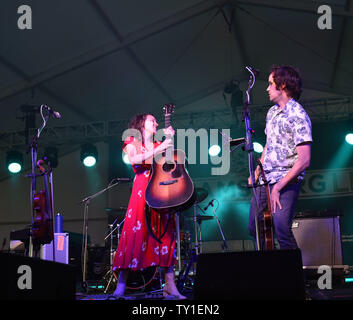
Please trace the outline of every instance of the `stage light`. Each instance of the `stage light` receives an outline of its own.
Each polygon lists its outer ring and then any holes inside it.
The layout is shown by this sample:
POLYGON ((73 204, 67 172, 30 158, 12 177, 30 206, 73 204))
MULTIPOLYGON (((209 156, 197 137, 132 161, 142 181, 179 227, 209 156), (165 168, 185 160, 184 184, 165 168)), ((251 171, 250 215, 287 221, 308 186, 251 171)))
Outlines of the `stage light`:
POLYGON ((221 149, 219 145, 212 145, 209 149, 209 155, 212 156, 216 156, 220 153, 221 149))
POLYGON ((260 143, 256 142, 253 143, 254 151, 258 153, 262 153, 264 149, 262 145, 260 143))
POLYGON ((48 162, 51 168, 56 168, 58 165, 58 158, 57 149, 54 147, 46 147, 44 151, 44 160, 48 162))
POLYGON ((96 158, 93 156, 86 156, 85 158, 84 156, 83 163, 86 167, 91 167, 95 165, 96 163, 96 158))
POLYGON ((124 152, 122 156, 123 162, 126 164, 130 164, 130 163, 128 155, 124 152))
POLYGON ((345 140, 348 144, 353 145, 353 133, 350 133, 345 136, 345 140))
POLYGON ((94 145, 90 144, 86 144, 81 147, 81 152, 80 156, 81 160, 86 167, 91 167, 95 165, 97 163, 98 159, 98 153, 97 149, 94 145))
POLYGON ((20 152, 16 151, 9 151, 7 154, 6 164, 8 169, 10 172, 15 174, 20 172, 22 170, 23 162, 23 156, 20 152))

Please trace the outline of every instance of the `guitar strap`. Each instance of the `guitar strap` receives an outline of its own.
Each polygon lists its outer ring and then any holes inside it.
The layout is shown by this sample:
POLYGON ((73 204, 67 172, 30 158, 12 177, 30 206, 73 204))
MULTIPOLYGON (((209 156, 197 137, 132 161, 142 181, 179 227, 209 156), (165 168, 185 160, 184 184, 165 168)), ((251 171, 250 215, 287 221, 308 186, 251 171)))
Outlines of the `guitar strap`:
POLYGON ((161 240, 165 234, 167 230, 171 218, 171 214, 168 214, 168 218, 165 226, 164 231, 160 238, 157 237, 154 233, 151 226, 151 221, 150 208, 146 203, 145 208, 145 216, 146 220, 147 228, 152 237, 159 243, 161 244, 162 243, 161 240))

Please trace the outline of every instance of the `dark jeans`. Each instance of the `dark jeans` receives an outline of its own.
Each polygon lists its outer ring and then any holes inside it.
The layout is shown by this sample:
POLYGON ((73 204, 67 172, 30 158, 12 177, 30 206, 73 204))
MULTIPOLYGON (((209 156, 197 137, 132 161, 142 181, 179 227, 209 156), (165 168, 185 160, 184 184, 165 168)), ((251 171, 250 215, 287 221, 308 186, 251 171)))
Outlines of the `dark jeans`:
MULTIPOLYGON (((297 182, 289 185, 280 192, 280 201, 282 208, 276 207, 276 212, 272 214, 272 218, 274 230, 273 230, 281 249, 294 249, 298 248, 295 238, 292 231, 292 224, 295 208, 298 199, 301 183, 297 182)), ((259 204, 259 209, 260 213, 258 216, 258 224, 260 248, 264 248, 263 216, 263 212, 267 207, 267 203, 266 190, 265 186, 260 186, 255 189, 259 204)), ((254 197, 252 197, 249 218, 249 233, 256 239, 255 215, 257 212, 257 206, 254 197)), ((270 185, 270 192, 272 189, 273 185, 270 185)))

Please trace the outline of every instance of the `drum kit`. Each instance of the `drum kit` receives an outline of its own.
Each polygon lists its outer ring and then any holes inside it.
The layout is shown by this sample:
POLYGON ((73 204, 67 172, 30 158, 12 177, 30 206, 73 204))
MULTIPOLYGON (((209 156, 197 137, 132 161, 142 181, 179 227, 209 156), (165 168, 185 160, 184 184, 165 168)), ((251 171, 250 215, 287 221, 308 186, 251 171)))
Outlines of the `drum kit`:
MULTIPOLYGON (((208 191, 203 188, 195 188, 196 196, 195 202, 191 208, 183 212, 176 213, 177 252, 178 287, 180 291, 192 275, 190 275, 190 271, 196 261, 196 256, 202 252, 202 233, 201 227, 203 221, 214 219, 213 215, 205 215, 199 204, 208 197, 208 191), (193 228, 194 237, 192 241, 192 235, 191 228, 193 228)), ((109 260, 110 266, 108 271, 103 278, 106 284, 104 293, 111 292, 117 282, 118 276, 112 269, 115 254, 119 241, 122 227, 127 208, 122 207, 118 208, 104 208, 108 216, 108 232, 104 240, 109 244, 109 260)), ((144 289, 155 280, 158 282, 159 273, 156 267, 142 271, 132 272, 133 275, 128 278, 127 289, 134 291, 144 289)))

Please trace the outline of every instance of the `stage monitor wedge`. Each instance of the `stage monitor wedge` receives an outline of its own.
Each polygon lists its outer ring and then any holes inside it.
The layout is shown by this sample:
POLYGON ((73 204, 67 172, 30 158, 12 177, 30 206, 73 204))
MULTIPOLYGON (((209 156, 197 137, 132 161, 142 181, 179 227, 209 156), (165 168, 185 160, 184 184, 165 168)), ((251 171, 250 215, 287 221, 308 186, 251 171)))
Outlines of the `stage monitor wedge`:
POLYGON ((0 300, 75 300, 76 284, 75 268, 73 266, 61 263, 43 260, 38 258, 32 258, 14 254, 0 253, 0 283, 1 287, 0 296, 0 300))
POLYGON ((305 300, 305 287, 301 253, 299 249, 293 250, 253 251, 200 254, 197 258, 197 264, 194 289, 194 300, 274 300, 305 300))

